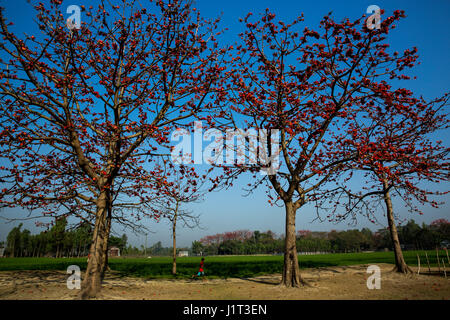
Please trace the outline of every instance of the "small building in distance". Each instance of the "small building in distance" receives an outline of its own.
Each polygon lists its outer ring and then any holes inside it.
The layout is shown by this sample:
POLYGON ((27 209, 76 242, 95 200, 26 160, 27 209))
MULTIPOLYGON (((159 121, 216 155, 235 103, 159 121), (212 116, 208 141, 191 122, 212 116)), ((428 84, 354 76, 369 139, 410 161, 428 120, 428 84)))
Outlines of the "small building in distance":
POLYGON ((441 242, 440 243, 440 247, 445 250, 445 249, 450 248, 450 241, 446 240, 445 240, 441 242))
POLYGON ((119 257, 120 255, 120 249, 117 247, 113 246, 108 249, 108 256, 111 257, 119 257))
POLYGON ((189 256, 189 252, 187 251, 179 251, 178 256, 181 257, 189 256))
POLYGON ((0 257, 3 257, 4 256, 5 248, 1 247, 0 248, 0 257))

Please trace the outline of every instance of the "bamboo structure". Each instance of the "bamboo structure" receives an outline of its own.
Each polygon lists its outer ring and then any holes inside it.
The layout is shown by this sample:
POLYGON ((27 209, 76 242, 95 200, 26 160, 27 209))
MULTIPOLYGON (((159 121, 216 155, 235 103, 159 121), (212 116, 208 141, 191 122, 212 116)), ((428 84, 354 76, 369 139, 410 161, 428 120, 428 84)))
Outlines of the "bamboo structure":
POLYGON ((441 270, 439 258, 438 249, 436 246, 436 252, 438 267, 439 273, 440 275, 441 270))
POLYGON ((418 269, 417 273, 420 274, 420 258, 418 254, 415 255, 417 255, 418 263, 418 269))
POLYGON ((431 270, 429 261, 428 256, 426 251, 425 250, 425 254, 427 262, 429 272, 431 275, 431 270))
POLYGON ((445 278, 447 278, 445 266, 444 259, 442 259, 443 269, 445 278))

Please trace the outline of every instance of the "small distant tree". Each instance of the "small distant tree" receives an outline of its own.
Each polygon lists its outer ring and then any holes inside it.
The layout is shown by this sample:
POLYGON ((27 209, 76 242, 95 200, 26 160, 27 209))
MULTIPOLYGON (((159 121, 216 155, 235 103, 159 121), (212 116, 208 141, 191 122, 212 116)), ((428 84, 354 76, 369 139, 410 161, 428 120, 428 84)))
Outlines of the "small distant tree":
MULTIPOLYGON (((163 251, 163 247, 161 241, 158 241, 150 247, 150 253, 154 255, 161 255, 162 251, 163 251)), ((143 245, 142 248, 144 248, 143 245)))
POLYGON ((431 222, 429 227, 439 235, 438 238, 439 243, 442 241, 450 241, 450 222, 446 219, 438 219, 431 222))
POLYGON ((192 253, 198 255, 203 253, 204 252, 204 248, 203 244, 199 241, 193 241, 191 247, 192 253))
POLYGON ((121 242, 122 248, 124 251, 127 245, 128 240, 128 236, 124 233, 121 238, 122 241, 121 242))
POLYGON ((21 228, 24 225, 21 223, 16 227, 12 228, 7 237, 7 250, 9 254, 10 257, 16 257, 19 251, 20 246, 20 242, 21 228))
POLYGON ((164 218, 170 221, 172 230, 172 274, 176 276, 176 264, 177 254, 176 233, 177 223, 182 222, 184 227, 192 228, 199 227, 200 223, 199 219, 199 215, 194 213, 186 208, 187 205, 201 201, 205 193, 210 190, 204 188, 207 181, 207 172, 203 175, 197 174, 193 167, 182 165, 175 165, 165 160, 163 164, 167 166, 162 180, 158 182, 158 193, 159 197, 154 201, 148 209, 153 211, 154 215, 159 218, 164 218))
POLYGON ((25 229, 21 232, 20 237, 20 246, 19 248, 20 256, 25 257, 26 257, 29 255, 30 249, 30 237, 31 233, 30 230, 26 229, 25 229))
POLYGON ((114 246, 118 248, 123 252, 123 251, 126 247, 126 242, 123 241, 123 237, 119 237, 111 236, 110 239, 109 243, 110 247, 114 246))

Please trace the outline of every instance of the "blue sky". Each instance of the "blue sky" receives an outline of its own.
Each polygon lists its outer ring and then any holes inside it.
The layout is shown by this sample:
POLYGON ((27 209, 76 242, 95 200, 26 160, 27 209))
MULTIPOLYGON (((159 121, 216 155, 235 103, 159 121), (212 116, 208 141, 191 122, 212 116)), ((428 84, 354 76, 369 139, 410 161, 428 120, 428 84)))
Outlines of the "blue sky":
MULTIPOLYGON (((368 6, 374 4, 386 10, 387 14, 397 9, 405 10, 407 18, 401 20, 396 29, 392 31, 389 37, 392 49, 401 50, 414 46, 418 47, 421 64, 413 70, 418 79, 404 84, 418 95, 422 95, 426 98, 437 97, 449 90, 450 78, 450 29, 448 25, 448 12, 450 12, 450 1, 444 0, 422 1, 381 1, 377 0, 365 1, 281 1, 256 0, 234 1, 216 1, 198 0, 194 4, 205 17, 215 17, 222 14, 221 27, 230 29, 223 35, 223 40, 232 43, 237 40, 237 34, 243 29, 238 20, 249 12, 257 14, 268 8, 280 19, 288 22, 303 12, 305 16, 304 26, 316 29, 321 18, 332 10, 335 20, 346 17, 356 19, 366 12, 368 6)), ((190 246, 191 242, 209 234, 240 229, 259 230, 264 231, 269 229, 279 234, 284 233, 284 209, 269 206, 263 189, 258 190, 250 196, 244 198, 242 189, 248 182, 245 176, 231 190, 211 193, 206 197, 205 201, 192 207, 196 212, 201 214, 201 224, 206 229, 178 229, 178 246, 190 246)), ((0 5, 6 8, 6 17, 15 23, 16 30, 29 33, 35 32, 35 27, 32 22, 34 12, 26 0, 0 0, 0 5)), ((441 199, 448 203, 437 210, 427 207, 423 216, 409 214, 399 202, 395 209, 402 218, 412 217, 418 222, 428 223, 437 218, 449 218, 450 208, 450 196, 441 199)), ((297 214, 297 229, 323 230, 351 228, 345 224, 334 225, 329 223, 311 222, 315 216, 313 210, 306 208, 297 214)), ((148 227, 156 232, 148 235, 148 245, 160 241, 168 247, 171 243, 170 226, 162 220, 160 223, 148 222, 148 227)), ((20 222, 7 223, 0 219, 0 241, 4 241, 9 230, 20 222)), ((4 216, 13 217, 25 214, 19 209, 11 209, 0 212, 4 216)), ((130 243, 138 246, 144 243, 145 236, 135 236, 129 233, 130 243)), ((360 218, 356 228, 368 227, 374 230, 380 228, 360 218)), ((95 1, 64 0, 64 4, 88 5, 95 1)), ((34 228, 34 221, 25 221, 24 225, 35 233, 41 230, 34 228)), ((441 138, 447 146, 450 144, 449 131, 445 131, 441 138)), ((450 186, 449 182, 440 184, 437 188, 442 191, 448 191, 450 186)), ((117 234, 123 234, 121 227, 113 227, 117 234)), ((380 213, 379 219, 385 226, 384 219, 380 213)))

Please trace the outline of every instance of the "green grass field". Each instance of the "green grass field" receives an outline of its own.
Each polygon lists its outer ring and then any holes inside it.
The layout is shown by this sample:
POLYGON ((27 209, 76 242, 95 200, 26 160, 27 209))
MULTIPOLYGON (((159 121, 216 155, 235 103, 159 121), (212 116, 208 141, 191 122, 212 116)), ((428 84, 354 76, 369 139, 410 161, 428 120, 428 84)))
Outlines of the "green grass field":
MULTIPOLYGON (((206 256, 205 261, 205 274, 210 278, 247 277, 281 272, 283 265, 283 256, 206 256)), ((394 263, 394 252, 374 252, 372 253, 349 253, 314 255, 299 255, 299 262, 300 268, 309 268, 354 265, 359 264, 394 263)), ((119 272, 125 275, 149 278, 171 278, 172 258, 168 257, 155 257, 151 258, 110 258, 109 264, 111 269, 119 272)), ((66 270, 69 265, 78 265, 83 271, 87 264, 86 258, 0 258, 0 271, 13 270, 66 270)), ((198 269, 200 257, 178 257, 177 262, 177 277, 184 278, 192 276, 198 269)), ((404 255, 407 265, 417 266, 417 253, 420 257, 422 268, 427 269, 425 251, 405 251, 404 255)), ((437 266, 436 251, 427 251, 431 266, 437 266)), ((444 251, 439 251, 440 258, 447 262, 447 257, 444 251)))

